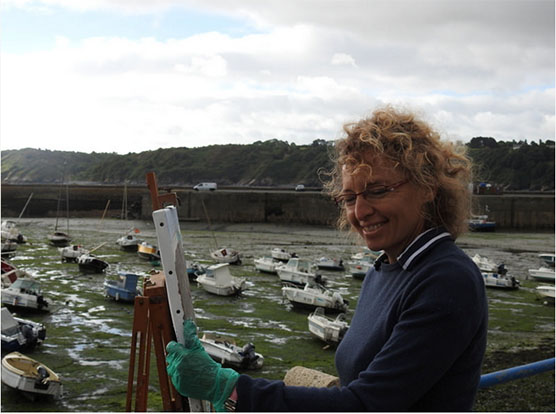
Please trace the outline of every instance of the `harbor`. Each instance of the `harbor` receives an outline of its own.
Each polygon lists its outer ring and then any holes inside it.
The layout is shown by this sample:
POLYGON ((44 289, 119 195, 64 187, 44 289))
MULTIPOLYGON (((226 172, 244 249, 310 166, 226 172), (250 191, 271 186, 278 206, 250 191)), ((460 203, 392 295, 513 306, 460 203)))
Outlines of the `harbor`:
MULTIPOLYGON (((122 251, 115 241, 130 229, 138 229, 137 236, 154 245, 158 244, 152 220, 125 220, 72 217, 68 223, 73 243, 91 249, 100 245, 93 254, 110 264, 101 274, 83 273, 75 263, 63 263, 57 248, 49 244, 47 236, 55 226, 54 218, 25 218, 18 220, 18 226, 28 243, 19 245, 11 262, 41 283, 44 297, 49 303, 49 312, 25 316, 46 326, 46 340, 27 354, 48 366, 60 376, 64 388, 61 397, 35 403, 2 384, 1 411, 34 412, 41 411, 118 412, 125 411, 127 381, 134 305, 107 298, 103 288, 104 279, 117 279, 119 272, 138 274, 141 282, 153 269, 162 270, 158 264, 140 259, 136 252, 122 251)), ((215 296, 191 282, 193 304, 201 333, 233 338, 240 347, 251 342, 265 359, 262 368, 239 371, 255 377, 283 379, 289 368, 300 365, 334 375, 334 346, 318 340, 308 330, 307 318, 311 311, 294 307, 283 296, 279 276, 257 271, 253 260, 269 254, 272 249, 278 247, 315 263, 324 256, 348 260, 363 249, 354 236, 325 226, 214 222, 211 226, 203 220, 196 222, 181 222, 181 229, 186 259, 207 266, 214 264, 209 253, 217 247, 233 248, 241 253, 241 264, 228 266, 232 275, 246 280, 246 288, 236 296, 215 296)), ((540 267, 539 253, 554 253, 554 234, 550 232, 498 232, 491 233, 467 233, 457 243, 470 257, 479 254, 505 266, 509 273, 521 282, 518 290, 487 289, 490 316, 487 351, 483 374, 554 357, 554 308, 537 295, 535 288, 543 283, 528 277, 528 270, 540 267)), ((480 411, 554 411, 554 371, 479 390, 475 410, 480 411)), ((327 287, 340 293, 349 303, 345 321, 350 322, 362 282, 344 270, 320 270, 327 287)), ((156 372, 156 363, 152 357, 148 403, 149 411, 162 411, 162 405, 156 372)))

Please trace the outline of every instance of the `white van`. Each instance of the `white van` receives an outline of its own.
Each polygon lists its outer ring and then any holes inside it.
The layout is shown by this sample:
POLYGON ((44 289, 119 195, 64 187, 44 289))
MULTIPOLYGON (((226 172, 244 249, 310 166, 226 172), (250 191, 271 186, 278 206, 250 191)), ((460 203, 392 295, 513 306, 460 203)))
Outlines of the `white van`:
POLYGON ((217 189, 217 184, 213 182, 202 182, 204 183, 200 183, 194 186, 193 189, 197 191, 213 191, 217 189))

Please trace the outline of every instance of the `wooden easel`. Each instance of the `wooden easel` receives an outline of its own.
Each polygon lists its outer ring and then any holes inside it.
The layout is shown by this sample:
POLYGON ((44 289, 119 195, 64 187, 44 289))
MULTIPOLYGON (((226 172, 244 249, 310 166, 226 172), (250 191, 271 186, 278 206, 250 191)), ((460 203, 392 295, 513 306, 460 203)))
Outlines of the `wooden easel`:
POLYGON ((177 196, 173 192, 159 195, 155 173, 149 172, 146 177, 151 196, 155 225, 174 229, 173 233, 165 233, 166 229, 157 228, 157 233, 164 271, 153 274, 144 282, 144 295, 135 297, 134 314, 126 404, 126 412, 132 411, 133 391, 135 390, 135 411, 145 412, 147 408, 151 347, 151 343, 154 343, 160 389, 164 411, 208 411, 207 405, 200 401, 183 397, 174 389, 166 370, 165 345, 173 339, 183 344, 183 334, 181 330, 181 324, 185 318, 194 318, 194 312, 190 297, 189 285, 185 268, 185 262, 175 207, 165 207, 169 205, 177 206, 177 196), (135 384, 135 364, 137 352, 137 344, 139 344, 138 356, 137 379, 135 384), (168 281, 165 272, 169 277, 168 281))

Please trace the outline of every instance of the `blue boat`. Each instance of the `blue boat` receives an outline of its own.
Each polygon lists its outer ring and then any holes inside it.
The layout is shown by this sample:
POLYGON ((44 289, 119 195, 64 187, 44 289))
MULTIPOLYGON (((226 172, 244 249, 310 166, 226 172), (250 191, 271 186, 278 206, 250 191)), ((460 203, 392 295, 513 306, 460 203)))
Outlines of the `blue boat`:
POLYGON ((494 232, 496 228, 496 221, 488 221, 488 216, 484 215, 476 215, 471 218, 468 222, 469 228, 471 231, 480 232, 494 232))
POLYGON ((137 287, 137 283, 140 276, 136 274, 123 272, 118 272, 119 277, 118 280, 112 280, 104 279, 104 293, 106 297, 110 297, 118 301, 129 302, 133 302, 135 297, 141 294, 140 290, 137 287))

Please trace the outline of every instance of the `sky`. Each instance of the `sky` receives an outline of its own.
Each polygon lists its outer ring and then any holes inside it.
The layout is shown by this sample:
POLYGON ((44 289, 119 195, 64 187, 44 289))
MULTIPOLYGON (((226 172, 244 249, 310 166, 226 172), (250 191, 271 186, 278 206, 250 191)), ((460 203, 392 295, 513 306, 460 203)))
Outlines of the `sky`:
POLYGON ((467 142, 475 136, 488 136, 500 141, 555 139, 555 4, 553 0, 49 0, 1 0, 0 5, 0 146, 1 150, 28 148, 84 152, 111 152, 123 154, 175 147, 200 147, 215 144, 242 144, 277 139, 303 145, 318 139, 331 140, 341 138, 343 125, 370 115, 374 109, 387 104, 414 111, 434 126, 446 140, 467 142))

